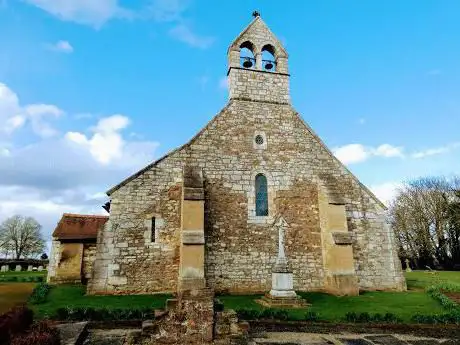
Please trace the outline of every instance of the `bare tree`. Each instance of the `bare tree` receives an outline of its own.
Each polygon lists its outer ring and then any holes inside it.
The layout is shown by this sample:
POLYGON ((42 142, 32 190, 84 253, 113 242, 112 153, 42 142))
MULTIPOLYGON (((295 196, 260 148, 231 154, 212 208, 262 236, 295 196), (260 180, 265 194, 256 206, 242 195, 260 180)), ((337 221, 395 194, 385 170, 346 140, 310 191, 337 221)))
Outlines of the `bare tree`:
POLYGON ((406 183, 399 191, 397 196, 390 206, 390 219, 394 230, 400 243, 400 257, 411 259, 421 269, 427 265, 437 265, 447 268, 451 268, 460 263, 460 218, 459 212, 460 208, 460 178, 432 177, 425 177, 406 183))
POLYGON ((34 256, 43 252, 45 248, 45 243, 41 234, 41 226, 33 217, 24 217, 19 215, 15 215, 5 220, 0 226, 0 247, 4 250, 9 250, 13 252, 16 259, 30 256, 34 256))

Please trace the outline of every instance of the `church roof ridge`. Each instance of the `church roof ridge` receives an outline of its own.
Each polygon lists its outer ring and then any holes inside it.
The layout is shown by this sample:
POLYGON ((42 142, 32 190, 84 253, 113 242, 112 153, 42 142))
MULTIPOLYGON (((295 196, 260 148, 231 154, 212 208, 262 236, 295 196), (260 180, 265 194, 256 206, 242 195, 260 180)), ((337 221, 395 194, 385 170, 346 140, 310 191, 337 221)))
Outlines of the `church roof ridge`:
POLYGON ((63 213, 63 217, 72 217, 89 218, 109 218, 109 216, 107 215, 102 215, 84 214, 67 213, 63 213))
POLYGON ((334 160, 338 162, 353 179, 369 194, 373 200, 386 210, 389 209, 374 193, 355 176, 355 174, 350 171, 345 164, 338 159, 324 142, 313 130, 306 122, 300 114, 291 106, 297 117, 301 120, 301 122, 312 136, 326 151, 334 160))
POLYGON ((119 183, 108 190, 106 193, 109 196, 114 192, 132 180, 141 175, 146 171, 154 167, 159 163, 176 152, 177 152, 190 145, 219 117, 233 102, 233 100, 230 100, 225 107, 221 109, 218 113, 205 124, 202 129, 189 140, 184 144, 169 151, 165 154, 156 160, 135 173, 129 176, 119 183))
POLYGON ((62 240, 75 240, 79 241, 88 240, 93 240, 97 238, 97 233, 100 227, 104 225, 108 220, 110 216, 96 215, 91 215, 67 213, 64 213, 52 234, 53 237, 62 240))

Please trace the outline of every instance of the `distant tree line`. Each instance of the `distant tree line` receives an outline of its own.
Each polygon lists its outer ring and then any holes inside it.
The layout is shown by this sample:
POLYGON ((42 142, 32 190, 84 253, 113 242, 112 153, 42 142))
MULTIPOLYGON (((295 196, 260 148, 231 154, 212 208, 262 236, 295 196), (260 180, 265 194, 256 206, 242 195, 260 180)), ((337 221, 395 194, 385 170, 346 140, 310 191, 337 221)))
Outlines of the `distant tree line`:
POLYGON ((12 256, 14 259, 18 260, 22 258, 34 258, 42 253, 42 257, 48 258, 44 252, 45 248, 45 243, 41 231, 41 225, 33 218, 16 215, 7 219, 0 224, 0 254, 4 257, 12 256))
POLYGON ((399 190, 389 209, 389 215, 391 224, 399 241, 399 255, 402 260, 409 259, 412 268, 424 269, 428 266, 433 268, 452 269, 460 270, 460 177, 456 176, 449 178, 441 176, 420 178, 404 184, 399 190))

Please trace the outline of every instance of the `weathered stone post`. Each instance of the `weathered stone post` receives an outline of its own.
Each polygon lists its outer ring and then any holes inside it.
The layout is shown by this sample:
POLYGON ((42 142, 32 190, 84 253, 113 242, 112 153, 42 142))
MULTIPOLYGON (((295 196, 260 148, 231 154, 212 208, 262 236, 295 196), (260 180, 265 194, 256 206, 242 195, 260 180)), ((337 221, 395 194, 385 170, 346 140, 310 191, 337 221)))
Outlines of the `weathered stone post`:
POLYGON ((30 271, 28 272, 33 271, 33 266, 32 265, 28 265, 27 271, 30 271))
POLYGON ((412 270, 410 266, 410 261, 407 257, 405 260, 406 266, 406 272, 412 272, 412 270))
POLYGON ((1 267, 1 272, 8 272, 9 270, 9 266, 8 265, 4 265, 2 266, 1 267))
POLYGON ((22 269, 21 265, 16 265, 15 270, 17 272, 22 270, 22 269))

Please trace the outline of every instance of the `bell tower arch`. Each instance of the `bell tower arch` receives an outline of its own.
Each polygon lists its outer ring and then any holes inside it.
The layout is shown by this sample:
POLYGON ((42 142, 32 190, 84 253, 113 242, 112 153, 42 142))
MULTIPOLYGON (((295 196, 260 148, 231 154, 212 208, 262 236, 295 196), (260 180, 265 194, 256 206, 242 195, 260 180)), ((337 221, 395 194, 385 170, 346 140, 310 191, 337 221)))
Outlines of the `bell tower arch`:
POLYGON ((289 88, 288 55, 285 49, 279 40, 271 31, 261 18, 259 12, 253 12, 254 19, 240 34, 231 44, 228 50, 228 73, 227 71, 230 99, 237 99, 272 102, 277 103, 286 104, 290 103, 289 88))

